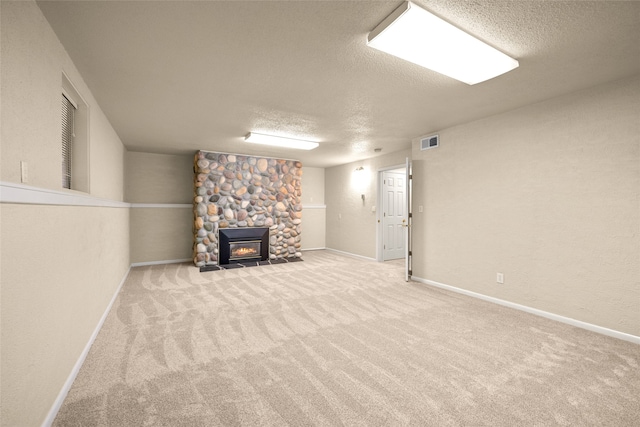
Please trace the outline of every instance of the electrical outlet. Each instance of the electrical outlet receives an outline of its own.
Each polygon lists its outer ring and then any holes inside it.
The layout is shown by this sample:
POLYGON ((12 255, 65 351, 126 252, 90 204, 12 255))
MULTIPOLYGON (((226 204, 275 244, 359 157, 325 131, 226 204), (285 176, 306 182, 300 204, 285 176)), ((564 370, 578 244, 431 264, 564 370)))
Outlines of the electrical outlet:
POLYGON ((20 162, 21 172, 21 182, 23 183, 27 183, 28 181, 28 169, 27 162, 23 161, 20 162))
POLYGON ((419 205, 418 210, 421 214, 423 211, 423 206, 421 205, 419 205))
POLYGON ((497 280, 496 278, 497 283, 503 284, 504 282, 504 274, 502 273, 497 273, 497 280))
POLYGON ((338 215, 338 218, 339 220, 342 219, 342 216, 340 212, 338 215))

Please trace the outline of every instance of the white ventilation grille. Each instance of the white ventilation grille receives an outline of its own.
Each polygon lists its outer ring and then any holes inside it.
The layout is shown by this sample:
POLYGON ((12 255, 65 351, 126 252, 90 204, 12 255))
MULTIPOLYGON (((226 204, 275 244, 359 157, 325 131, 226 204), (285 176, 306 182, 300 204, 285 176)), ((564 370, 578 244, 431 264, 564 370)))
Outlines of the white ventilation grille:
POLYGON ((425 150, 438 147, 439 145, 439 135, 433 135, 428 137, 421 139, 421 150, 425 150))

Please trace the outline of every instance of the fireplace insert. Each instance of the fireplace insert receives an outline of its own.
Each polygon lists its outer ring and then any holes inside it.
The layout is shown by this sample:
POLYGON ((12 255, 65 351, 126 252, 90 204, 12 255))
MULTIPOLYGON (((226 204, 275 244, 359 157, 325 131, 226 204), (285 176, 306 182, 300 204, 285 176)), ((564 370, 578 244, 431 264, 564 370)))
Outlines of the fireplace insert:
POLYGON ((219 229, 218 237, 219 251, 219 265, 234 263, 240 263, 250 261, 264 261, 268 259, 269 253, 269 228, 254 227, 248 228, 231 228, 219 229))

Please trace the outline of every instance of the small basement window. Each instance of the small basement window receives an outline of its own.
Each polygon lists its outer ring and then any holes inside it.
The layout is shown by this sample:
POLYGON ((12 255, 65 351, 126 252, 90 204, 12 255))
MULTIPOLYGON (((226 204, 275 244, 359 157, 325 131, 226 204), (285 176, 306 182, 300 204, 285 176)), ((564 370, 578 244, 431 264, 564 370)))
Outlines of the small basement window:
POLYGON ((70 100, 63 92, 62 97, 62 143, 61 147, 62 153, 62 188, 71 189, 72 175, 72 166, 73 154, 72 154, 74 134, 74 120, 75 112, 77 108, 74 102, 70 100))
POLYGON ((88 106, 63 72, 62 77, 61 139, 62 169, 62 187, 89 193, 89 132, 88 128, 89 120, 88 106))

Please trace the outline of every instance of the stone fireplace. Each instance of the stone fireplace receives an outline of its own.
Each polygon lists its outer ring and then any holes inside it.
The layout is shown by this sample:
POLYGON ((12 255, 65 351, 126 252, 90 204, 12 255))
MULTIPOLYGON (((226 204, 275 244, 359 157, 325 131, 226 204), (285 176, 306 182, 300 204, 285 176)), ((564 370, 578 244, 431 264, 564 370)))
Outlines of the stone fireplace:
MULTIPOLYGON (((195 155, 194 168, 194 263, 200 267, 235 262, 244 255, 236 251, 235 256, 231 252, 222 259, 220 242, 228 233, 219 233, 223 230, 263 229, 267 231, 267 252, 266 256, 261 253, 260 258, 264 257, 269 260, 293 260, 300 257, 302 220, 301 187, 302 165, 299 161, 201 151, 195 155)), ((250 248, 244 248, 241 252, 252 252, 250 248)))

